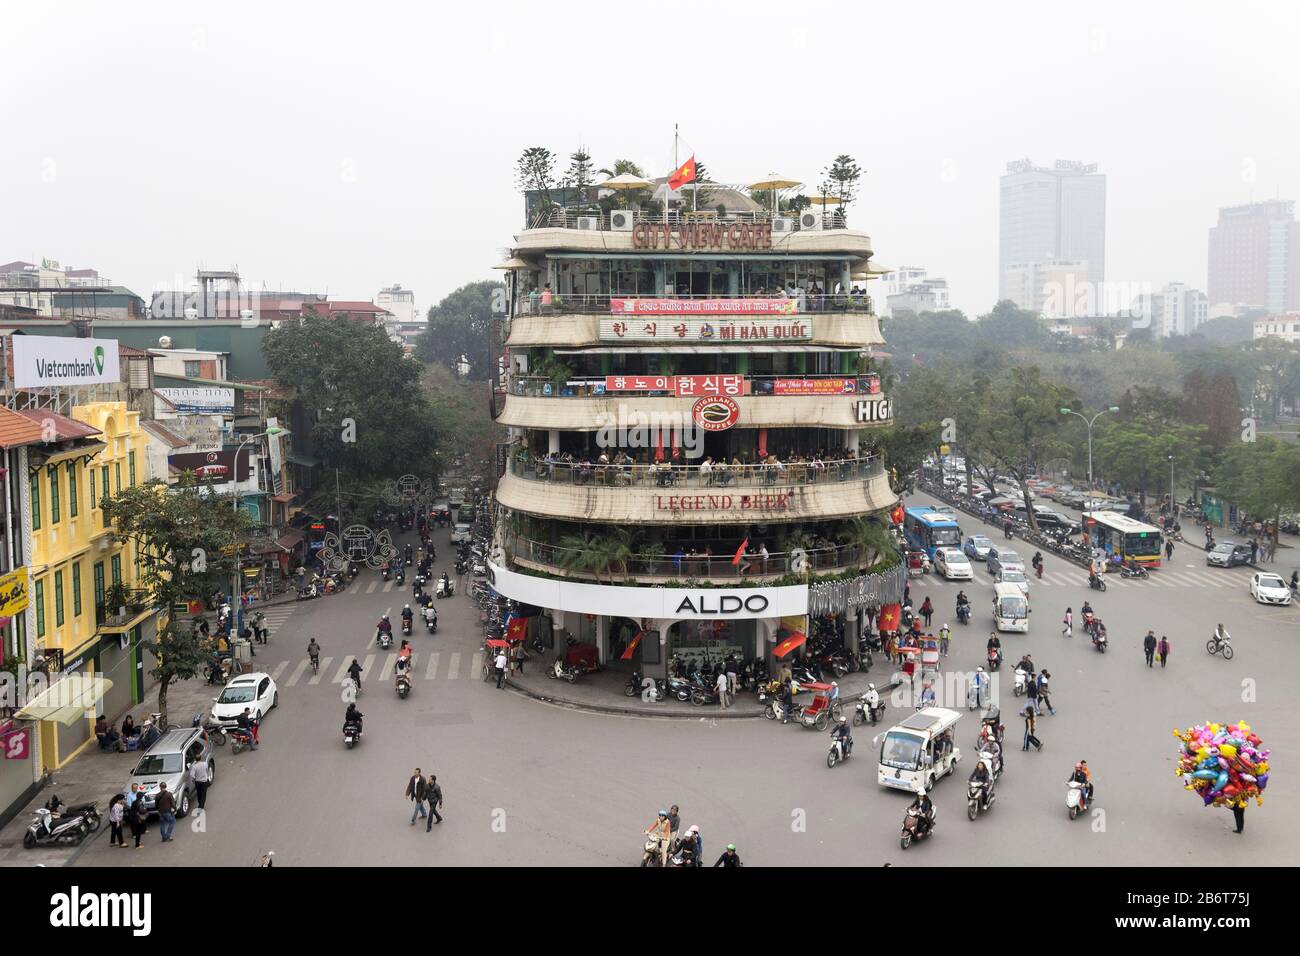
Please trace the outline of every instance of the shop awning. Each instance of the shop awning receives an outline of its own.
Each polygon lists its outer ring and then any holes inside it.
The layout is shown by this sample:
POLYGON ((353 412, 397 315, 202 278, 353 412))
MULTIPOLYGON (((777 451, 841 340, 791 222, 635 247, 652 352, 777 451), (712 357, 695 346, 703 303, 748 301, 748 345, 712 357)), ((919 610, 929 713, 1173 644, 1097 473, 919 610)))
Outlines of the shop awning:
POLYGON ((294 547, 306 537, 301 530, 294 530, 289 532, 277 540, 277 544, 286 551, 290 551, 294 547))
POLYGON ((87 719, 88 714, 97 712, 98 705, 113 685, 112 680, 101 676, 76 673, 64 677, 39 694, 15 715, 19 719, 35 721, 52 720, 64 726, 71 726, 79 720, 87 719))
POLYGON ((118 623, 112 624, 106 623, 98 627, 97 634, 123 633, 129 631, 154 615, 156 611, 150 607, 118 623))
POLYGON ((283 493, 281 494, 273 495, 272 500, 278 503, 286 504, 292 502, 296 496, 296 493, 283 493))
POLYGON ((703 250, 693 253, 677 253, 649 250, 643 253, 611 253, 595 250, 584 252, 548 252, 546 257, 556 259, 601 260, 650 260, 747 262, 824 261, 860 261, 863 255, 844 253, 796 253, 734 254, 703 250))
POLYGON ((286 457, 289 462, 295 464, 307 467, 316 467, 320 465, 320 460, 314 457, 302 454, 290 452, 286 457))

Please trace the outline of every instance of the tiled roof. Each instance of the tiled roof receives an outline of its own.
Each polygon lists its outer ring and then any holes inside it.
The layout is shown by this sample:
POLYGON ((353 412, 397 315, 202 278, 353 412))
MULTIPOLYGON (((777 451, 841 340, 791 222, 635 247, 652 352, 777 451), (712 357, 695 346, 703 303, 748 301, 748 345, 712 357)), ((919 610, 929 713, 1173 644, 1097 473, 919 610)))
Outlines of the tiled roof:
POLYGON ((119 342, 119 357, 143 357, 148 358, 151 354, 144 350, 124 345, 119 342))
POLYGON ((145 420, 141 422, 142 428, 160 439, 172 448, 184 447, 190 444, 189 440, 177 434, 156 421, 145 420))
POLYGON ((8 449, 41 442, 43 438, 43 432, 41 426, 6 408, 0 406, 0 448, 8 449))
POLYGON ((87 438, 102 434, 100 430, 88 425, 47 409, 34 408, 17 410, 17 414, 26 418, 37 425, 38 433, 46 421, 52 422, 55 430, 55 440, 60 441, 87 438))

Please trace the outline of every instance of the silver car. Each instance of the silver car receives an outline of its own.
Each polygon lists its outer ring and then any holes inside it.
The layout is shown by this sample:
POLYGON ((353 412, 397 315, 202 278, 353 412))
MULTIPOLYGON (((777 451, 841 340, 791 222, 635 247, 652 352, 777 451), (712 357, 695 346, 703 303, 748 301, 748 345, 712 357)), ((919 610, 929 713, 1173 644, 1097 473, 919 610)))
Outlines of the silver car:
POLYGON ((990 574, 996 577, 1002 570, 1018 570, 1023 573, 1025 569, 1023 560, 1015 551, 1008 548, 999 548, 995 546, 989 550, 986 558, 987 568, 990 574))
POLYGON ((169 730, 141 757, 132 771, 123 792, 128 794, 136 792, 151 814, 155 812, 155 800, 160 791, 160 784, 165 782, 175 801, 177 817, 186 817, 196 797, 196 788, 189 769, 195 763, 202 760, 208 764, 209 784, 214 782, 215 764, 206 732, 198 727, 169 730))

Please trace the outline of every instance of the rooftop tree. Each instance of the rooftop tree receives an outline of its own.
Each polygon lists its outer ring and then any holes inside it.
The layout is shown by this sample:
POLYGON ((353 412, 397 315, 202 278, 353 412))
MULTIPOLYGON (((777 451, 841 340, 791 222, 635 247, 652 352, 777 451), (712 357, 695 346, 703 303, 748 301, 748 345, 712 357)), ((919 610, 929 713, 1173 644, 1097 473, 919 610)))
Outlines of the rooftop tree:
POLYGON ((156 479, 125 489, 102 503, 105 520, 112 522, 114 540, 135 542, 140 559, 140 582, 148 596, 148 605, 163 612, 155 638, 142 644, 158 662, 149 673, 158 680, 158 711, 166 718, 168 689, 173 682, 192 678, 200 673, 209 656, 189 622, 178 620, 172 611, 176 606, 226 588, 235 572, 238 549, 251 533, 251 518, 245 510, 232 508, 229 499, 213 494, 211 484, 200 484, 193 472, 187 472, 173 488, 156 479))

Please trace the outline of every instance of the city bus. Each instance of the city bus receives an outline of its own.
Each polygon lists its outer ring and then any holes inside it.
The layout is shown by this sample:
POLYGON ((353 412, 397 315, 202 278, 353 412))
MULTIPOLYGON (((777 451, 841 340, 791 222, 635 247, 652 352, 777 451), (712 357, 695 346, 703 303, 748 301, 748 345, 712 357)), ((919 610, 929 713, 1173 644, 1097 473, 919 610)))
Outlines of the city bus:
POLYGON ((1132 558, 1140 565, 1150 568, 1160 567, 1163 555, 1163 539, 1161 531, 1156 527, 1112 511, 1093 511, 1084 514, 1084 527, 1094 548, 1102 550, 1108 558, 1118 552, 1124 560, 1132 558))
POLYGON ((962 540, 962 531, 954 515, 949 512, 942 512, 931 508, 913 507, 904 510, 903 532, 909 548, 913 550, 923 550, 932 561, 937 548, 961 548, 962 540))

